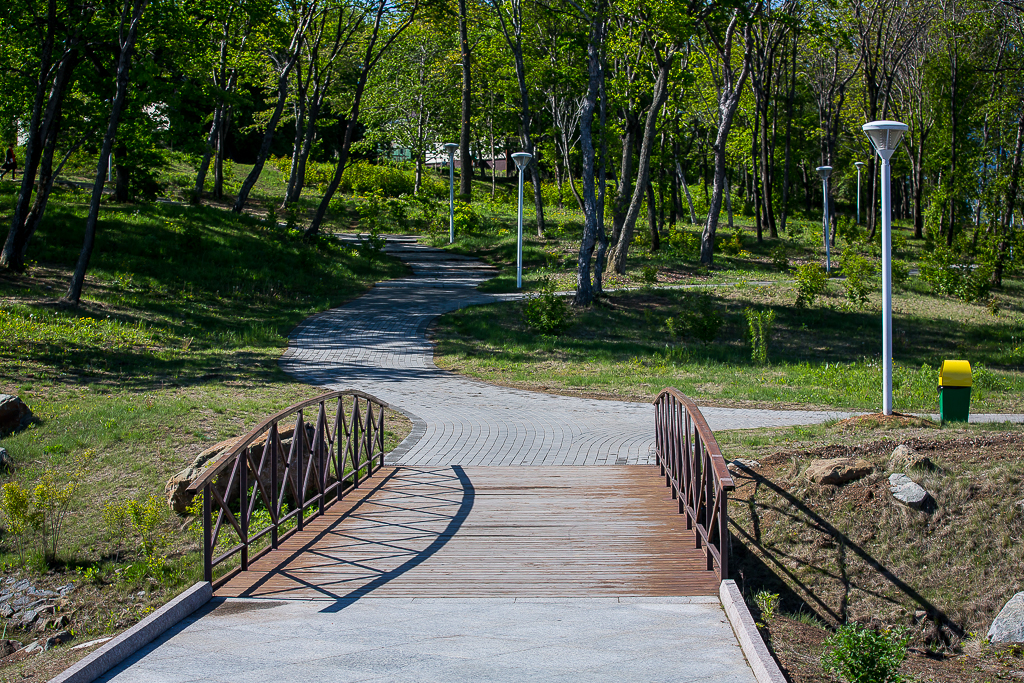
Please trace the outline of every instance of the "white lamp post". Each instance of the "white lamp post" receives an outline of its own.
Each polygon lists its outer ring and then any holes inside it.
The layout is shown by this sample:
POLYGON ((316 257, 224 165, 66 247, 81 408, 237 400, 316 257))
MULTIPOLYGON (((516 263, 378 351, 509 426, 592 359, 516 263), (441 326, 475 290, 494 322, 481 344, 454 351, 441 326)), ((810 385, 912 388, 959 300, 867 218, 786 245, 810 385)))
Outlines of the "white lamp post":
POLYGON ((444 148, 448 154, 449 164, 450 188, 450 235, 449 244, 453 243, 454 239, 454 154, 459 148, 458 143, 445 143, 444 148))
POLYGON ((861 208, 860 204, 861 200, 861 173, 862 169, 865 164, 862 162, 855 162, 855 166, 857 167, 857 225, 860 225, 860 218, 861 208))
POLYGON ((517 288, 522 289, 522 256, 523 234, 523 204, 524 182, 524 171, 533 156, 525 152, 519 152, 512 155, 519 172, 518 185, 518 232, 517 255, 517 288))
POLYGON ((824 238, 826 254, 826 272, 830 274, 830 251, 829 228, 830 227, 829 214, 828 179, 832 170, 832 166, 821 166, 816 169, 822 179, 823 191, 823 212, 824 238))
POLYGON ((893 360, 892 355, 892 311, 891 288, 891 230, 890 159, 908 126, 903 123, 892 121, 874 121, 864 125, 863 129, 881 160, 881 209, 882 231, 882 277, 883 301, 883 413, 890 416, 893 412, 892 383, 893 360))

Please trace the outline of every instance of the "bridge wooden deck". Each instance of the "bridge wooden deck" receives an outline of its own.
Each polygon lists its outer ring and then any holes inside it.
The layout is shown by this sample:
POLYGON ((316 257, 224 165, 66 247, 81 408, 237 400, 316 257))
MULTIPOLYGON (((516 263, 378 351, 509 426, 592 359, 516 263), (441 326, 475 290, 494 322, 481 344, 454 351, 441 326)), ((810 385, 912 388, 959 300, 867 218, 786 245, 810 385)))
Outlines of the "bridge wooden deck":
POLYGON ((706 570, 704 552, 694 549, 694 535, 686 526, 656 466, 553 467, 386 467, 322 516, 221 585, 215 595, 223 597, 344 600, 364 596, 389 597, 557 597, 717 595, 719 583, 714 572, 706 570))

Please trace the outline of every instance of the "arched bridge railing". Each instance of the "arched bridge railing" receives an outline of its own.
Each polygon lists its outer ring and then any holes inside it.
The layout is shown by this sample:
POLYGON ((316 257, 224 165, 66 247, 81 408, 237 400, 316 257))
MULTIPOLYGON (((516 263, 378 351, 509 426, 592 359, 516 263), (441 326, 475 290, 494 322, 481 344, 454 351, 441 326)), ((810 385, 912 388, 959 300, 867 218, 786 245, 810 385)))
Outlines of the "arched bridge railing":
POLYGON ((707 559, 707 570, 717 569, 719 579, 728 579, 729 534, 728 526, 727 493, 736 487, 713 434, 696 404, 690 399, 674 388, 665 388, 655 400, 656 447, 662 474, 671 488, 673 498, 677 499, 680 513, 685 515, 686 528, 695 530, 696 549, 703 548, 707 559))
POLYGON ((277 548, 280 542, 321 514, 349 490, 368 478, 384 464, 384 413, 389 404, 360 391, 345 390, 330 392, 292 406, 266 419, 236 443, 188 487, 188 493, 203 495, 204 580, 212 581, 214 567, 239 554, 243 571, 249 568, 251 550, 259 548, 265 551, 277 548), (238 539, 221 538, 226 526, 235 533, 238 539))

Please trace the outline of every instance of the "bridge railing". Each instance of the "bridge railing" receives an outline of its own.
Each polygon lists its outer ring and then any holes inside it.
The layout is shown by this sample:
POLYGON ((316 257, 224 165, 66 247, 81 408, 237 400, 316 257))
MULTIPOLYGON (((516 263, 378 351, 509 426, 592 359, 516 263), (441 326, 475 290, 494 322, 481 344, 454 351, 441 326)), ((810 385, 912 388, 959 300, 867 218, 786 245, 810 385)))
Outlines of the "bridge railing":
POLYGON ((241 570, 248 570, 252 549, 275 550, 280 542, 321 514, 348 491, 367 479, 384 464, 384 413, 389 404, 359 390, 331 391, 292 406, 266 419, 244 436, 189 486, 188 493, 203 495, 204 580, 212 581, 214 568, 239 553, 241 570), (226 527, 237 536, 226 543, 220 538, 226 527))
POLYGON ((674 498, 678 500, 679 512, 685 515, 686 529, 694 529, 696 548, 703 548, 707 559, 707 570, 716 570, 719 579, 728 579, 729 543, 727 493, 736 487, 715 438, 696 404, 689 398, 674 388, 665 388, 655 400, 656 448, 662 472, 674 498))

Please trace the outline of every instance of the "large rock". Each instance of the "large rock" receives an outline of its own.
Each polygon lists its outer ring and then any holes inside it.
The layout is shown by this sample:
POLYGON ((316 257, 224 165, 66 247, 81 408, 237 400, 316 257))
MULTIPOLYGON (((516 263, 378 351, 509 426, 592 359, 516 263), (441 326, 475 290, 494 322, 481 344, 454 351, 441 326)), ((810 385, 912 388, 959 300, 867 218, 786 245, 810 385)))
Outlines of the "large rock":
POLYGON ((19 397, 0 393, 0 436, 5 435, 23 429, 36 419, 29 408, 19 397))
POLYGON ((925 506, 929 498, 928 492, 915 482, 908 475, 901 473, 894 473, 889 478, 890 490, 893 496, 899 501, 915 509, 920 509, 925 506))
POLYGON ((896 472, 904 472, 911 469, 920 468, 931 470, 935 469, 934 463, 926 456, 919 454, 918 452, 906 445, 900 444, 895 448, 890 457, 889 464, 889 470, 896 472))
POLYGON ((804 475, 814 483, 836 485, 859 479, 871 473, 873 465, 865 460, 853 458, 834 458, 830 459, 819 459, 812 461, 804 475))
POLYGON ((992 623, 988 632, 988 638, 991 643, 1019 643, 1024 642, 1024 592, 1018 592, 1004 606, 992 623))
MULTIPOLYGON (((218 443, 200 453, 189 466, 171 478, 164 487, 169 507, 180 515, 185 513, 193 498, 187 491, 188 487, 203 474, 205 470, 219 460, 221 456, 232 450, 240 437, 235 437, 218 443)), ((283 475, 295 427, 290 427, 279 432, 283 451, 278 461, 279 476, 283 475)), ((265 489, 269 492, 271 487, 271 466, 267 462, 260 478, 265 489)), ((226 502, 230 502, 237 497, 237 491, 228 496, 224 495, 228 477, 218 477, 219 492, 225 497, 226 502)), ((315 434, 314 426, 306 424, 307 444, 311 442, 315 434)), ((260 449, 266 444, 267 435, 263 434, 251 446, 260 449)), ((310 478, 307 495, 316 489, 316 483, 310 478)), ((263 450, 258 450, 254 460, 257 467, 263 450)), ((249 467, 249 481, 253 482, 254 472, 252 467, 249 467)), ((307 453, 303 463, 304 473, 309 459, 307 453)))

